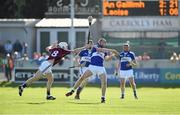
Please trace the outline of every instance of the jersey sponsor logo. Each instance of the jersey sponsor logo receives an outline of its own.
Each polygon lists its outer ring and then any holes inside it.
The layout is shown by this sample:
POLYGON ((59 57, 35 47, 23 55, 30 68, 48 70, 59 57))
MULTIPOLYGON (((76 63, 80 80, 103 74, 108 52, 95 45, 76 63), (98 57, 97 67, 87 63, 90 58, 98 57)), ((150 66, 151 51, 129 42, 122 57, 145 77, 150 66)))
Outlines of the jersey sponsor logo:
POLYGON ((101 52, 94 52, 92 55, 92 57, 98 56, 102 58, 104 61, 105 54, 101 52))
POLYGON ((130 57, 122 57, 121 60, 121 62, 128 62, 132 61, 132 58, 130 57))
POLYGON ((80 61, 85 61, 90 62, 91 58, 92 57, 85 56, 83 57, 82 57, 80 61))

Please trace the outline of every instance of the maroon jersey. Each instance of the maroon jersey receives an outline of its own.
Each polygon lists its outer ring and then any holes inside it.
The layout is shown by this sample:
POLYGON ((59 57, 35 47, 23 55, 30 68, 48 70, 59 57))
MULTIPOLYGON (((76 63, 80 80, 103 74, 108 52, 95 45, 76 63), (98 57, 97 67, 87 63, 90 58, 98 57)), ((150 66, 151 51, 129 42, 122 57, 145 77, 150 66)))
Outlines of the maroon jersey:
POLYGON ((50 52, 49 56, 47 60, 51 60, 54 59, 54 61, 53 66, 61 61, 62 58, 68 54, 72 53, 71 52, 70 50, 65 50, 61 48, 53 48, 48 51, 50 52))

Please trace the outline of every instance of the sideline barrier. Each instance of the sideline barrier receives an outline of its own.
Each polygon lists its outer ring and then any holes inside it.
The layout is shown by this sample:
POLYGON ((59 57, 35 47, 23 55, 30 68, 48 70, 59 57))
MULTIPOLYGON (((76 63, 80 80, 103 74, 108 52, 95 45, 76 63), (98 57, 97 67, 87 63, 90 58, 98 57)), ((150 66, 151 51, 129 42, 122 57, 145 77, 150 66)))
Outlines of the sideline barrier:
MULTIPOLYGON (((37 68, 27 68, 17 67, 19 68, 15 68, 14 73, 14 79, 15 83, 21 83, 27 80, 28 78, 33 77, 33 74, 39 69, 37 68)), ((52 71, 54 76, 54 80, 55 82, 66 83, 70 83, 70 70, 66 69, 53 69, 52 71)), ((43 83, 48 80, 44 78, 45 79, 41 79, 35 83, 43 83)), ((78 73, 78 71, 76 70, 74 70, 74 78, 77 79, 78 73)))
MULTIPOLYGON (((156 68, 158 69, 152 68, 136 68, 138 69, 134 69, 134 73, 136 82, 139 83, 153 84, 166 83, 180 83, 180 69, 178 68, 166 69, 162 68, 164 69, 156 68)), ((22 83, 23 82, 29 78, 33 76, 33 75, 37 70, 37 68, 22 68, 18 67, 20 68, 15 68, 14 75, 14 82, 18 83, 22 83)), ((70 83, 70 70, 65 68, 56 68, 52 70, 54 75, 54 81, 60 83, 70 83)), ((112 73, 114 72, 114 68, 107 68, 106 71, 107 69, 108 84, 118 84, 119 82, 119 76, 116 76, 112 73)), ((98 77, 96 76, 94 76, 89 79, 90 84, 91 83, 100 83, 100 81, 98 77)), ((79 75, 78 73, 78 69, 74 69, 74 81, 76 81, 77 80, 79 75)), ((43 83, 48 80, 44 79, 42 79, 36 82, 37 83, 43 83)))

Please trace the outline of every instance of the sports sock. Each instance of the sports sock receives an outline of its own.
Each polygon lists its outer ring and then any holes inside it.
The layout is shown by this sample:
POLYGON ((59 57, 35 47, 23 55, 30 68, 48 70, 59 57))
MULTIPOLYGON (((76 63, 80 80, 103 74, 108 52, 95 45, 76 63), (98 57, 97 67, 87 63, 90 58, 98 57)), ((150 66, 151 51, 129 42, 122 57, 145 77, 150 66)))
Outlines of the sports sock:
POLYGON ((121 96, 124 97, 124 93, 122 93, 121 96))
POLYGON ((50 96, 50 91, 47 91, 47 96, 50 96))
POLYGON ((105 99, 105 96, 101 96, 101 99, 105 99))
POLYGON ((70 90, 74 92, 76 89, 74 87, 70 90))
POLYGON ((81 92, 83 88, 79 87, 78 88, 76 93, 78 96, 81 92))
POLYGON ((23 83, 22 86, 23 88, 27 87, 26 83, 23 83))

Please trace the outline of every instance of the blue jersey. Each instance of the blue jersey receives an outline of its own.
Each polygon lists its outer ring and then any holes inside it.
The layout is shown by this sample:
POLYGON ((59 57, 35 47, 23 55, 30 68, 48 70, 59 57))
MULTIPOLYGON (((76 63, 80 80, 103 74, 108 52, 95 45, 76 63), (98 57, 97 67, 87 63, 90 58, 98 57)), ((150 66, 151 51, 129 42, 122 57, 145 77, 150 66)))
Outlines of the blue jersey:
POLYGON ((88 67, 89 66, 91 59, 91 50, 86 49, 82 50, 79 54, 80 60, 80 64, 86 64, 83 66, 88 67))
POLYGON ((132 66, 127 67, 126 65, 130 63, 128 62, 132 62, 130 61, 135 60, 135 54, 133 52, 129 51, 128 52, 124 51, 119 54, 120 58, 120 63, 121 67, 120 65, 120 70, 128 70, 132 69, 132 66))
POLYGON ((101 52, 97 52, 97 50, 98 46, 94 46, 92 49, 91 61, 91 65, 98 66, 103 66, 104 59, 107 54, 108 53, 101 52))

